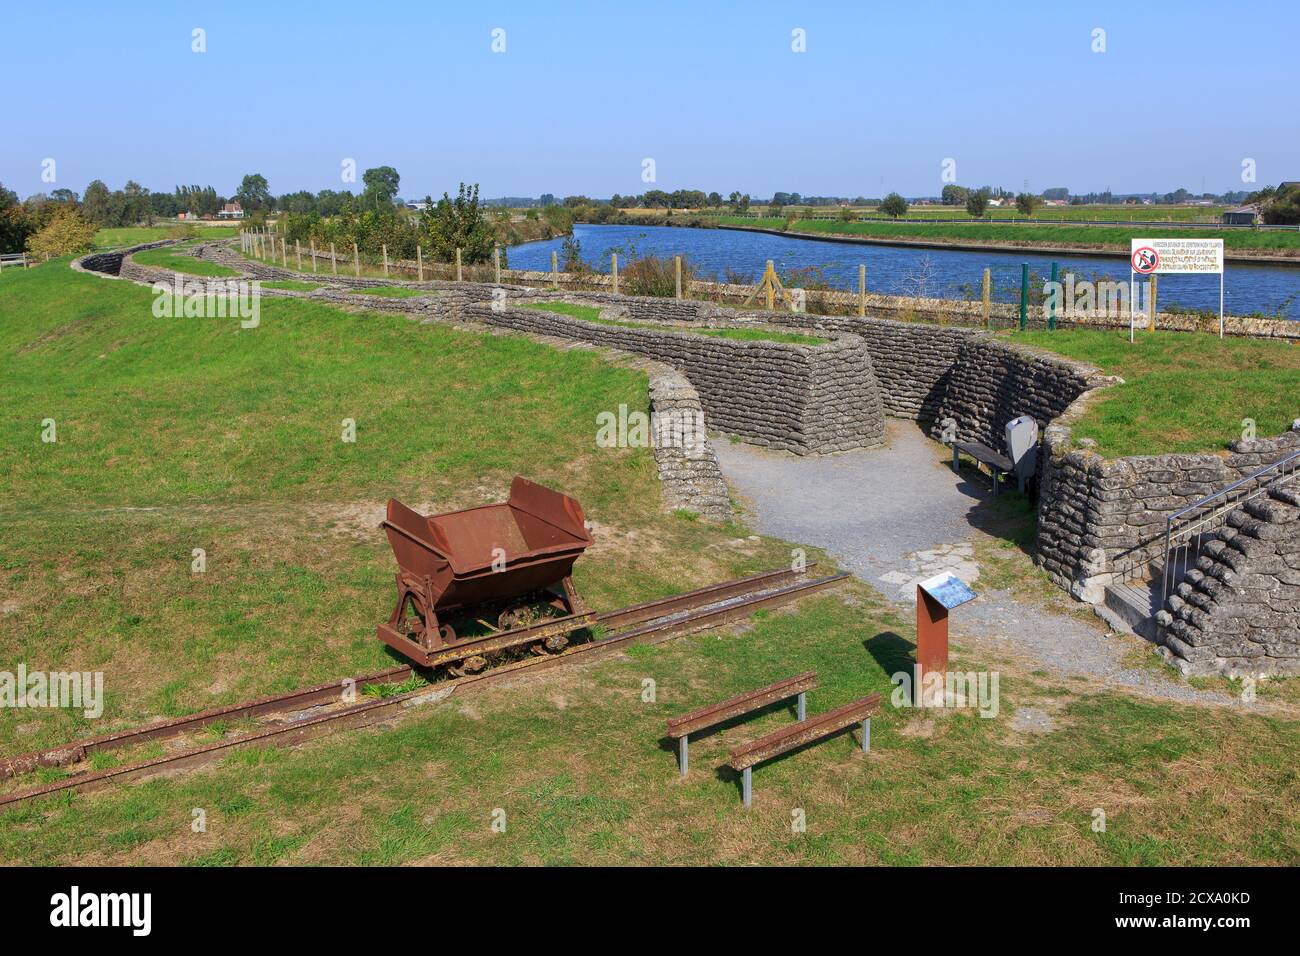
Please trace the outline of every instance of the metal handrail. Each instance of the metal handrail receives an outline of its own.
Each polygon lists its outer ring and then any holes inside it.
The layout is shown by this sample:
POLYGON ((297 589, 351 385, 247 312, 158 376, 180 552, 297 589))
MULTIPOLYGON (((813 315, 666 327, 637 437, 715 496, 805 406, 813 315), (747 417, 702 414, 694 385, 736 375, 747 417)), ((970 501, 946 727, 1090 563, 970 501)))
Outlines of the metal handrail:
POLYGON ((1189 546, 1194 532, 1197 539, 1196 554, 1200 553, 1200 539, 1204 529, 1241 504, 1260 496, 1270 488, 1299 474, 1300 470, 1293 466, 1288 472, 1288 466, 1300 465, 1300 450, 1297 450, 1187 507, 1167 517, 1161 592, 1159 607, 1163 609, 1169 595, 1171 582, 1175 585, 1190 568, 1189 554, 1182 554, 1182 574, 1174 573, 1173 566, 1178 560, 1177 550, 1189 546), (1229 500, 1234 492, 1273 473, 1273 477, 1260 483, 1248 494, 1229 500), (1175 524, 1186 517, 1221 501, 1219 505, 1208 513, 1197 515, 1175 531, 1175 524), (1186 536, 1186 545, 1175 545, 1175 536, 1186 536))

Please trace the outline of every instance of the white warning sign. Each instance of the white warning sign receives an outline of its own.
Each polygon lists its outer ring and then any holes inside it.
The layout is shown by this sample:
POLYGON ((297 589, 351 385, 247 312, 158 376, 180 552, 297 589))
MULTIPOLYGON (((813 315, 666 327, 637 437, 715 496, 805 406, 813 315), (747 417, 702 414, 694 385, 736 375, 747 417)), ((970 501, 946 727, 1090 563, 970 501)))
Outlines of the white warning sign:
POLYGON ((1131 239, 1131 258, 1133 271, 1140 274, 1222 274, 1224 270, 1224 245, 1222 239, 1165 238, 1161 239, 1131 239))

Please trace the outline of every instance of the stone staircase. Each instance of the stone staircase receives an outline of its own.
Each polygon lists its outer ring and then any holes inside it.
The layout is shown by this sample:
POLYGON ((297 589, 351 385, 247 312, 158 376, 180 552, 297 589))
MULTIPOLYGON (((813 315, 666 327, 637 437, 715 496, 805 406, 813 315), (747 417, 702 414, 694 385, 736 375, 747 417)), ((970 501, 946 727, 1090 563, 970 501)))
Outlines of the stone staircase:
POLYGON ((1290 480, 1273 483, 1229 513, 1224 526, 1215 531, 1200 549, 1196 562, 1180 580, 1155 618, 1163 657, 1186 675, 1221 673, 1242 675, 1300 673, 1300 481, 1290 480))

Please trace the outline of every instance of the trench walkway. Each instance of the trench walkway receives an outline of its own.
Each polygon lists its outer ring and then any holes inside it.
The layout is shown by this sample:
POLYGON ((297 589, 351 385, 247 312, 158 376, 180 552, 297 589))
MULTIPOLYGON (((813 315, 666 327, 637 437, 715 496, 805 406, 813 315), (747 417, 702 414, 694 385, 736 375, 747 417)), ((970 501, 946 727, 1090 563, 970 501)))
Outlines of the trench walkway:
POLYGON ((1157 670, 1130 666, 1123 660, 1131 649, 1150 654, 1150 644, 1129 635, 1110 635, 1100 621, 1068 616, 1014 598, 1009 592, 981 590, 973 545, 979 508, 992 489, 952 473, 946 449, 931 440, 914 423, 889 420, 889 447, 822 457, 800 457, 727 441, 724 435, 711 439, 724 475, 749 510, 747 521, 758 532, 822 547, 846 568, 902 608, 914 608, 917 581, 949 570, 981 593, 978 599, 953 614, 953 639, 973 642, 1038 663, 1063 676, 1086 676, 1161 697, 1185 700, 1230 702, 1226 694, 1200 691, 1157 670))

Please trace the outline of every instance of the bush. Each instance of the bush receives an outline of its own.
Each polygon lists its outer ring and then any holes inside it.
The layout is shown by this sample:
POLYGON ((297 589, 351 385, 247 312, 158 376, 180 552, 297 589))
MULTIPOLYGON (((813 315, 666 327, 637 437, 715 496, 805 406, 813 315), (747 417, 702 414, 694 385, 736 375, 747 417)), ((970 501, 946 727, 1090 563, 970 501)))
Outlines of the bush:
POLYGON ((27 240, 27 249, 34 254, 54 257, 85 252, 93 248, 97 227, 68 206, 59 210, 47 225, 27 240))
MULTIPOLYGON (((621 270, 620 282, 621 290, 634 295, 673 297, 676 293, 675 264, 673 258, 662 258, 650 255, 631 262, 621 270)), ((697 270, 683 257, 682 262, 682 285, 684 295, 690 281, 694 279, 697 270)))

